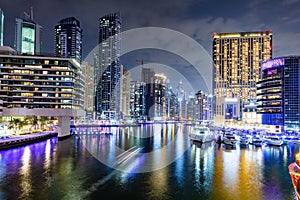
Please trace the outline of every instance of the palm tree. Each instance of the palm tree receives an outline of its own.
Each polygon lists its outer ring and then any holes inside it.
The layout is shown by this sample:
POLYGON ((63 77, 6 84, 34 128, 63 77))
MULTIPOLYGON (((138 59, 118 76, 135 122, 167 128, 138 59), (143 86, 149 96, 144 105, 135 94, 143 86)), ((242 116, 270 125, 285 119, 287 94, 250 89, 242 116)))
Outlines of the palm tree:
POLYGON ((31 130, 33 128, 35 131, 36 127, 36 126, 38 122, 37 121, 37 117, 35 116, 27 116, 25 117, 23 123, 24 121, 24 125, 31 125, 31 130))
POLYGON ((47 123, 48 125, 49 119, 49 118, 45 116, 41 116, 39 120, 39 122, 42 127, 43 129, 47 123))
POLYGON ((12 118, 9 124, 8 128, 11 129, 15 129, 16 131, 17 133, 18 131, 22 126, 21 121, 19 118, 12 118))

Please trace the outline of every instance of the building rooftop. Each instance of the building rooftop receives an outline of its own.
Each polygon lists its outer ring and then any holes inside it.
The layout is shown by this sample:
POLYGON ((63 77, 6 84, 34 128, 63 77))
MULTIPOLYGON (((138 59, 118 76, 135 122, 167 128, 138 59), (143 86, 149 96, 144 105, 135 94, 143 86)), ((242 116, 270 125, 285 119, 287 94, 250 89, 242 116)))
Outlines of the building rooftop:
POLYGON ((8 46, 0 46, 0 54, 7 54, 5 55, 15 52, 15 53, 18 52, 14 49, 8 46))

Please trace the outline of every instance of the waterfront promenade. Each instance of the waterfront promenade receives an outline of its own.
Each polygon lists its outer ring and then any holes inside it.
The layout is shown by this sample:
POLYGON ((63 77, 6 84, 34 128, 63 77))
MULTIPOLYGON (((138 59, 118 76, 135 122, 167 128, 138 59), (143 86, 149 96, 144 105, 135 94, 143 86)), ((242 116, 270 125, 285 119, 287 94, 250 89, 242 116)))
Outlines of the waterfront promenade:
POLYGON ((44 131, 46 132, 42 132, 33 134, 28 134, 15 136, 11 136, 6 138, 1 138, 0 141, 0 150, 3 149, 7 149, 11 148, 28 144, 41 141, 45 139, 47 139, 54 136, 57 136, 57 131, 44 131))

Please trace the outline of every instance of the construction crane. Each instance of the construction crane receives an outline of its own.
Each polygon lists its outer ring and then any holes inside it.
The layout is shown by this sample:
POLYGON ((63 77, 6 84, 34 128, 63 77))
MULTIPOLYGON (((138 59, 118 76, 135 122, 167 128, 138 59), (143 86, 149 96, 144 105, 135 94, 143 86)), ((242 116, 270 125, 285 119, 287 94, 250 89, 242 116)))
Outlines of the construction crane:
POLYGON ((140 63, 143 68, 144 62, 147 62, 154 63, 152 62, 156 63, 157 61, 150 60, 138 59, 137 58, 136 62, 140 63))

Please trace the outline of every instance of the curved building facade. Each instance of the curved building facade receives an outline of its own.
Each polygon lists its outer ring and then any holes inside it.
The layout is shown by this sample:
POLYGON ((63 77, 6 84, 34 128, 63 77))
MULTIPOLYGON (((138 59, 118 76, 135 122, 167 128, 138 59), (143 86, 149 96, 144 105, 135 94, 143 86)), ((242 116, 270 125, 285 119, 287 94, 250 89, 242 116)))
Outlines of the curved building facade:
POLYGON ((273 126, 277 132, 289 129, 299 130, 299 125, 300 117, 299 119, 300 103, 299 92, 300 56, 288 56, 286 57, 281 57, 272 59, 262 63, 261 70, 261 80, 257 84, 257 112, 262 114, 262 124, 267 125, 273 126))

